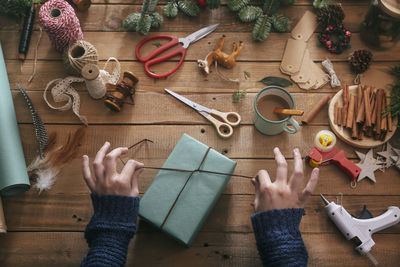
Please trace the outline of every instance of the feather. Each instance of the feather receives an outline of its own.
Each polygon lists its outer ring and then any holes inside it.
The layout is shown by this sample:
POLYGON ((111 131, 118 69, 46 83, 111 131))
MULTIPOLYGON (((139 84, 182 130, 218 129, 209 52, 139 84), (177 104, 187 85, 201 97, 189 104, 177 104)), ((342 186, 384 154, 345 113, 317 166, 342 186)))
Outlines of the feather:
POLYGON ((36 111, 32 102, 29 96, 24 88, 18 83, 17 84, 17 85, 20 91, 24 97, 28 106, 32 116, 33 124, 35 131, 36 138, 39 144, 39 154, 41 158, 43 158, 43 154, 48 144, 48 136, 46 131, 45 126, 40 117, 36 111))
POLYGON ((66 165, 74 158, 78 150, 80 143, 84 136, 85 131, 85 127, 80 127, 73 135, 69 134, 66 143, 63 145, 57 145, 57 137, 56 133, 50 133, 48 140, 48 145, 43 158, 39 156, 35 158, 27 168, 29 175, 31 179, 37 182, 32 186, 39 191, 39 195, 43 191, 51 189, 52 186, 55 182, 56 177, 62 169, 66 165))

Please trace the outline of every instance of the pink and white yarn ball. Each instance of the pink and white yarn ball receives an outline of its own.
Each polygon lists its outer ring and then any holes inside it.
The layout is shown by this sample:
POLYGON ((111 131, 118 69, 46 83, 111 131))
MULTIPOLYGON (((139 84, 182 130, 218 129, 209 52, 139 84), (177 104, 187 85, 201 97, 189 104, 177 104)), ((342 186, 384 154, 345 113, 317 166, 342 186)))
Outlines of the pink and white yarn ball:
POLYGON ((63 52, 66 47, 70 44, 83 39, 83 35, 81 27, 78 19, 73 8, 70 4, 63 0, 48 0, 40 9, 39 16, 40 22, 50 39, 57 51, 63 52))

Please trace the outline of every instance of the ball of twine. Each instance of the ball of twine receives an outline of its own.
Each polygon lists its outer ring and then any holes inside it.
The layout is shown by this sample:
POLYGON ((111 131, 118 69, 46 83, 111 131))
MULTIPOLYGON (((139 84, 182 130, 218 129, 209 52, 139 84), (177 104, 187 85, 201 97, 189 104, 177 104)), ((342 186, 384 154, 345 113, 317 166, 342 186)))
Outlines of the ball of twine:
POLYGON ((83 67, 88 64, 93 64, 97 65, 98 61, 98 56, 96 48, 90 43, 86 41, 81 40, 74 43, 70 44, 64 52, 63 57, 64 65, 67 73, 71 75, 77 76, 81 76, 81 72, 83 67))

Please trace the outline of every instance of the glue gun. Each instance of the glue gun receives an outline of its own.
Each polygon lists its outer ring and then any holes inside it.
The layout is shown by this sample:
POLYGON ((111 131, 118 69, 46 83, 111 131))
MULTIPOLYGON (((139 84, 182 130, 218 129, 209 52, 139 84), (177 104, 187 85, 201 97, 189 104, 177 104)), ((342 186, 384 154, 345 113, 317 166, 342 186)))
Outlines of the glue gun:
POLYGON ((376 265, 378 264, 377 260, 371 255, 370 250, 375 244, 371 235, 396 224, 400 222, 400 208, 391 205, 386 212, 380 216, 374 217, 367 211, 368 214, 370 215, 368 219, 362 219, 356 218, 351 215, 340 205, 333 202, 329 202, 321 193, 320 195, 325 205, 325 209, 328 215, 345 237, 353 242, 356 247, 354 248, 362 255, 367 255, 370 260, 376 265))

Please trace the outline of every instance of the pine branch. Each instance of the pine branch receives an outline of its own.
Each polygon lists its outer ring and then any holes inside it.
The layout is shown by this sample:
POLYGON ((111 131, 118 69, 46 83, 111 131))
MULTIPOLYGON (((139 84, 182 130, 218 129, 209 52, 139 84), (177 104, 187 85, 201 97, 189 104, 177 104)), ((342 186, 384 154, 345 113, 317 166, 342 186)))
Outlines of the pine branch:
POLYGON ((256 22, 253 29, 253 39, 257 41, 264 41, 268 36, 271 30, 271 24, 268 19, 269 18, 267 15, 263 15, 259 17, 256 22))
POLYGON ((230 10, 234 11, 238 11, 242 9, 244 7, 250 3, 250 0, 229 0, 228 2, 228 6, 230 10))
POLYGON ((177 4, 178 4, 179 9, 187 15, 193 17, 198 15, 200 11, 199 6, 194 2, 190 0, 178 0, 177 4))
POLYGON ((163 21, 162 16, 158 13, 154 11, 157 5, 158 0, 144 0, 141 11, 141 13, 133 13, 127 16, 123 23, 123 27, 128 30, 135 31, 144 35, 145 35, 149 32, 151 28, 158 28, 162 25, 163 21))
POLYGON ((276 31, 281 33, 286 32, 290 29, 290 23, 288 19, 284 16, 281 14, 274 14, 271 18, 270 16, 270 21, 276 31))
POLYGON ((264 3, 263 8, 264 14, 269 15, 273 15, 279 9, 280 5, 280 0, 265 0, 264 3))
POLYGON ((158 13, 156 12, 151 15, 152 19, 151 27, 154 28, 158 28, 162 25, 163 21, 163 17, 158 13))
POLYGON ((240 10, 238 14, 239 18, 242 22, 246 22, 246 23, 255 21, 255 20, 263 14, 263 12, 261 8, 253 6, 246 6, 240 10))
POLYGON ((152 23, 152 19, 150 15, 142 14, 141 14, 140 18, 137 24, 136 31, 136 32, 140 33, 144 35, 147 35, 151 27, 152 23))
POLYGON ((177 16, 178 12, 178 7, 175 1, 173 0, 171 1, 169 1, 167 5, 164 8, 164 12, 165 16, 169 18, 173 18, 177 16))
POLYGON ((215 9, 219 8, 221 4, 221 0, 207 0, 207 5, 209 9, 215 9))
POLYGON ((124 21, 123 23, 123 27, 130 31, 136 31, 137 24, 140 18, 141 14, 139 13, 133 13, 129 15, 128 15, 124 21))

